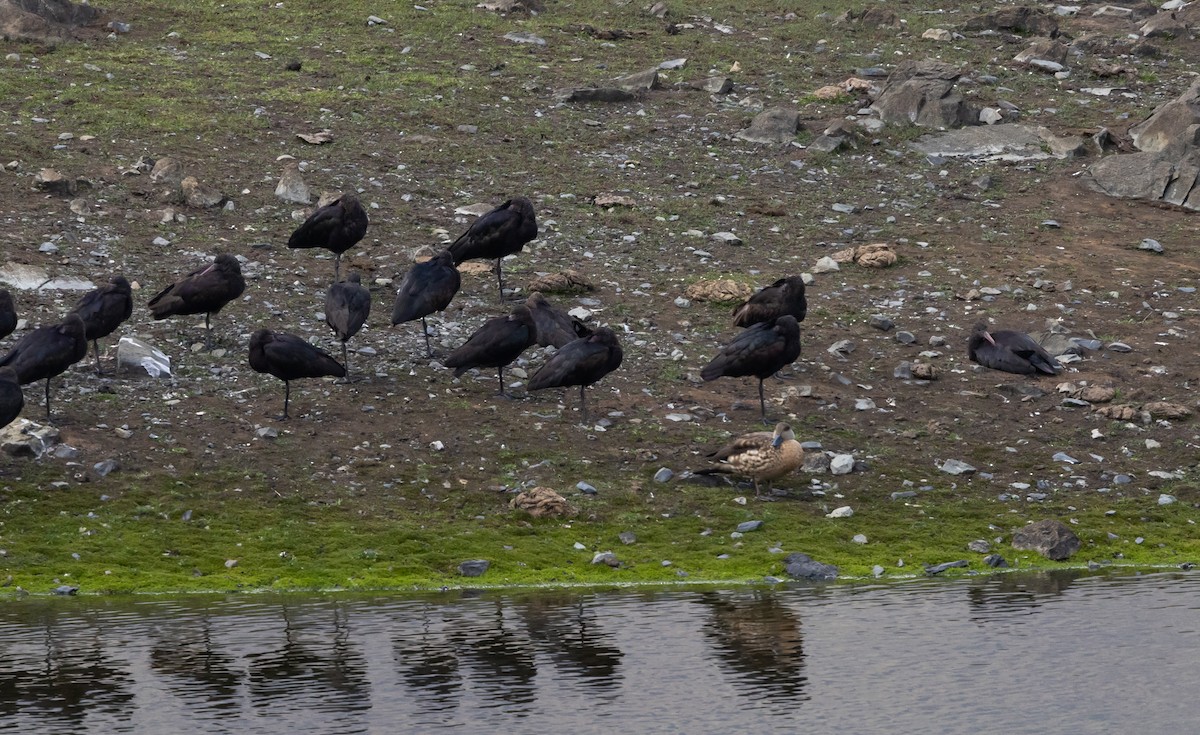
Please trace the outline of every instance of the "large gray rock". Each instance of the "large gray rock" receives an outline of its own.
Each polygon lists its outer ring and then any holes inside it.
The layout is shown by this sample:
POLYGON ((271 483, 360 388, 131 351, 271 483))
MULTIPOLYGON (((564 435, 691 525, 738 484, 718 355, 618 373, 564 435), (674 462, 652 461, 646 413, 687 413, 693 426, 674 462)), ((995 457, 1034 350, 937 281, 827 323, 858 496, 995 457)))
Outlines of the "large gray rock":
MULTIPOLYGON (((1154 153, 1140 153, 1109 156, 1102 159, 1088 169, 1084 181, 1091 188, 1112 197, 1150 201, 1160 201, 1195 210, 1200 209, 1200 194, 1196 188, 1197 177, 1200 172, 1200 148, 1190 148, 1181 153, 1171 149, 1154 153)), ((1199 131, 1200 126, 1191 126, 1199 131)))
POLYGON ((77 4, 64 0, 0 0, 0 38, 21 42, 54 44, 68 39, 73 28, 85 25, 96 19, 100 12, 97 8, 88 4, 77 4))
POLYGON ((1076 137, 1055 135, 1048 127, 1014 124, 969 127, 922 136, 911 144, 912 148, 926 155, 947 158, 966 158, 988 161, 1006 161, 1010 162, 1056 158, 1066 158, 1087 153, 1087 141, 1076 137))
POLYGON ((187 205, 196 208, 213 208, 223 205, 227 199, 220 191, 210 186, 203 184, 194 176, 188 176, 181 181, 180 189, 187 205))
POLYGON ((274 193, 276 197, 288 202, 307 205, 311 200, 311 193, 300 172, 297 164, 291 163, 285 167, 274 193))
POLYGON ((796 579, 802 579, 818 581, 827 581, 836 579, 839 571, 836 566, 815 561, 806 554, 796 552, 788 555, 784 560, 785 572, 790 576, 796 579))
POLYGON ((166 354, 139 338, 128 336, 123 336, 118 340, 117 351, 117 372, 133 371, 147 374, 152 377, 171 377, 171 364, 170 359, 166 354))
POLYGON ((754 117, 749 127, 736 133, 735 137, 749 142, 771 144, 777 144, 786 143, 794 140, 799 124, 800 116, 796 110, 784 108, 772 108, 763 111, 754 117))
POLYGON ((1129 132, 1135 146, 1143 152, 1154 152, 1163 151, 1177 145, 1183 145, 1193 139, 1189 131, 1190 127, 1200 123, 1200 78, 1197 78, 1181 95, 1155 109, 1146 119, 1130 128, 1129 132))
POLYGON ((4 427, 0 427, 0 454, 16 457, 28 457, 39 458, 59 442, 59 430, 52 426, 38 424, 27 419, 19 417, 4 427))
POLYGON ((1014 532, 1012 543, 1013 549, 1035 551, 1052 560, 1059 561, 1066 560, 1080 549, 1081 541, 1067 526, 1056 520, 1049 519, 1029 524, 1014 532))
POLYGON ((183 166, 177 159, 170 157, 162 157, 156 161, 149 174, 151 183, 175 187, 180 185, 184 176, 183 166))
POLYGON ((954 90, 954 85, 960 77, 958 69, 952 65, 932 60, 902 62, 889 77, 871 108, 884 122, 929 127, 954 128, 979 123, 979 111, 967 103, 961 94, 954 90))
POLYGON ((1007 31, 1024 35, 1055 36, 1058 30, 1058 20, 1052 15, 1035 7, 1022 6, 1016 7, 1004 8, 968 19, 962 26, 962 32, 1007 31))
POLYGON ((647 70, 616 79, 615 84, 617 88, 629 92, 638 92, 656 89, 660 87, 658 72, 657 68, 653 68, 647 70))

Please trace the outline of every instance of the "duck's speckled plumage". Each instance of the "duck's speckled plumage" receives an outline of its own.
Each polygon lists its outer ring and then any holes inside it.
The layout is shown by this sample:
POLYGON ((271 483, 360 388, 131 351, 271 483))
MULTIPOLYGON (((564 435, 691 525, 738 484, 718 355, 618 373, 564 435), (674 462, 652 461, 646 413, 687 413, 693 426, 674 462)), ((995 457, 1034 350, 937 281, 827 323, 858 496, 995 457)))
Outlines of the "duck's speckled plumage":
POLYGON ((795 438, 794 432, 789 424, 780 422, 772 432, 753 432, 736 437, 720 449, 707 456, 718 464, 699 471, 695 474, 729 474, 747 477, 753 482, 757 497, 759 493, 759 482, 777 479, 791 473, 802 465, 804 458, 803 448, 795 438))

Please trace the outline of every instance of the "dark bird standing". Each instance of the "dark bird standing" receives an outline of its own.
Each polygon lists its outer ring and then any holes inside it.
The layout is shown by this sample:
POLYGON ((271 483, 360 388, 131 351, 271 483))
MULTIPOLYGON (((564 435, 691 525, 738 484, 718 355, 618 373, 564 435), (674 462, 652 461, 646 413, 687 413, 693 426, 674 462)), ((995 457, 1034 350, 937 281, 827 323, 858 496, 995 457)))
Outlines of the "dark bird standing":
POLYGON ((15 330, 18 320, 13 300, 10 292, 6 290, 0 290, 0 339, 6 337, 15 330))
POLYGON ((1026 333, 1010 330, 988 331, 986 322, 981 321, 975 325, 968 342, 968 353, 970 360, 988 368, 1016 374, 1036 374, 1055 375, 1064 368, 1055 358, 1048 354, 1042 346, 1026 333))
POLYGON ((707 456, 717 464, 712 467, 696 471, 695 474, 729 474, 749 477, 753 483, 757 498, 760 491, 759 482, 776 479, 792 472, 803 464, 804 452, 790 425, 786 423, 778 423, 773 432, 762 431, 749 433, 735 438, 720 449, 707 456))
POLYGON ((209 266, 191 272, 184 278, 172 284, 157 294, 148 302, 153 318, 159 320, 178 315, 205 314, 206 336, 206 347, 212 348, 210 317, 244 292, 245 284, 238 261, 234 255, 220 253, 209 266))
POLYGON ((84 358, 87 352, 86 326, 78 314, 70 313, 61 324, 38 327, 20 339, 0 361, 0 367, 11 367, 17 375, 18 382, 23 385, 44 379, 47 419, 51 416, 50 395, 50 379, 64 372, 73 364, 84 358))
POLYGON ((577 339, 591 335, 592 331, 579 320, 552 306, 540 292, 535 291, 528 296, 525 303, 532 315, 536 328, 536 343, 541 346, 553 346, 560 348, 577 339))
POLYGON ((520 252, 526 244, 537 237, 538 229, 532 202, 527 198, 518 196, 508 200, 478 218, 449 248, 456 265, 470 259, 495 259, 500 296, 503 300, 503 283, 501 261, 504 257, 520 252))
POLYGON ((392 319, 393 326, 420 318, 429 358, 433 356, 426 319, 427 315, 444 310, 450 303, 461 285, 461 278, 450 250, 445 250, 426 262, 414 264, 405 276, 398 290, 394 305, 392 319))
POLYGON ((371 297, 367 288, 361 285, 361 276, 357 273, 352 273, 345 281, 333 283, 328 289, 325 302, 325 322, 335 333, 342 346, 343 363, 349 373, 347 341, 360 331, 370 313, 371 297))
POLYGON ((16 372, 10 367, 0 367, 0 428, 5 427, 18 417, 24 405, 24 399, 20 383, 16 372))
POLYGON ((98 339, 110 335, 117 327, 131 316, 133 307, 131 287, 129 281, 121 275, 111 277, 109 284, 95 289, 84 295, 71 312, 80 316, 86 327, 86 339, 92 341, 95 355, 97 374, 103 374, 98 348, 98 339))
POLYGON ((554 387, 580 386, 580 397, 583 422, 588 424, 588 414, 585 395, 585 389, 619 367, 623 358, 623 351, 615 334, 609 328, 599 327, 588 337, 577 339, 566 344, 541 367, 527 384, 530 391, 554 387))
POLYGON ((498 369, 499 383, 499 395, 507 397, 503 377, 503 367, 515 361, 523 351, 536 342, 536 325, 528 307, 522 305, 517 307, 508 315, 493 318, 484 323, 465 343, 449 354, 442 364, 455 369, 454 376, 458 377, 471 368, 484 367, 494 367, 498 369))
POLYGON ((260 328, 251 335, 249 346, 249 363, 256 372, 270 374, 285 382, 285 402, 283 415, 278 418, 287 419, 290 399, 290 381, 302 378, 345 377, 347 370, 330 355, 299 337, 285 333, 260 328))
POLYGON ((291 249, 324 248, 335 254, 335 282, 339 280, 341 255, 364 238, 369 222, 367 212, 354 194, 344 194, 337 199, 313 212, 290 236, 287 245, 291 249))
POLYGON ((780 316, 790 314, 799 322, 805 320, 807 305, 804 282, 801 275, 778 279, 771 286, 765 287, 736 307, 733 312, 735 326, 748 327, 760 322, 773 322, 780 316))
POLYGON ((731 377, 754 376, 759 382, 760 407, 764 424, 769 423, 766 416, 763 381, 798 358, 801 352, 800 331, 796 318, 789 314, 778 317, 772 322, 761 322, 749 327, 721 349, 720 353, 702 369, 701 376, 704 381, 710 381, 723 376, 731 377))

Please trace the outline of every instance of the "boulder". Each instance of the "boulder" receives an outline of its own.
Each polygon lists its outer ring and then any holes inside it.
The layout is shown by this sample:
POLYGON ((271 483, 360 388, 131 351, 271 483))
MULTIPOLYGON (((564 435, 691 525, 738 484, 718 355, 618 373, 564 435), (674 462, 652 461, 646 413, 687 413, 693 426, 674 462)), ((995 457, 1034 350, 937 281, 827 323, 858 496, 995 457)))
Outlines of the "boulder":
POLYGON ((287 202, 306 205, 311 201, 311 193, 300 172, 297 164, 291 163, 285 167, 275 190, 275 196, 287 202))
POLYGON ((987 161, 1007 161, 1011 162, 1071 157, 1087 150, 1085 141, 1069 136, 1058 136, 1045 127, 1011 123, 998 125, 970 127, 922 136, 910 144, 912 148, 926 155, 947 158, 965 158, 987 161))
POLYGON ((38 0, 34 3, 27 0, 0 0, 0 38, 16 42, 55 44, 69 39, 72 30, 92 22, 99 16, 100 10, 88 4, 77 4, 64 0, 38 0))
POLYGON ((958 69, 946 63, 930 60, 902 62, 888 78, 875 101, 870 107, 884 122, 929 127, 953 128, 978 124, 979 112, 966 103, 962 95, 953 89, 960 76, 958 69))
POLYGON ((1089 167, 1083 181, 1092 189, 1113 197, 1149 201, 1160 201, 1195 210, 1200 208, 1200 192, 1196 192, 1197 178, 1200 174, 1200 149, 1192 148, 1180 154, 1169 150, 1153 153, 1140 153, 1108 156, 1089 167))
POLYGON ((777 144, 786 143, 794 140, 799 125, 800 115, 796 110, 784 108, 771 108, 764 111, 755 116, 749 127, 736 133, 735 137, 752 143, 777 144))
POLYGON ((900 17, 892 10, 882 7, 868 7, 860 10, 848 10, 834 21, 835 25, 852 25, 866 28, 899 30, 905 27, 900 17))
POLYGON ((52 426, 39 424, 24 418, 19 417, 6 426, 0 428, 0 454, 16 457, 26 457, 39 458, 59 443, 59 430, 52 426))
POLYGON ((118 340, 116 360, 118 372, 132 371, 147 374, 152 377, 171 377, 171 360, 166 354, 139 338, 128 336, 123 336, 118 340))
POLYGON ((660 88, 660 84, 657 67, 616 79, 615 82, 617 88, 625 91, 634 93, 656 89, 660 88))
POLYGON ((1056 37, 1058 33, 1058 21, 1053 15, 1034 7, 1020 6, 999 9, 995 11, 972 17, 963 24, 962 31, 966 33, 976 33, 990 31, 1003 31, 1026 35, 1056 37))
POLYGON ((806 554, 795 552, 787 556, 784 561, 785 572, 792 578, 816 581, 831 581, 837 578, 839 571, 836 566, 819 562, 814 560, 806 554))
POLYGON ((1081 541, 1067 526, 1056 520, 1048 519, 1028 524, 1014 532, 1012 542, 1013 549, 1035 551, 1054 561, 1062 561, 1069 558, 1081 548, 1081 541))
POLYGON ((1144 152, 1159 152, 1178 145, 1192 145, 1196 139, 1192 127, 1200 122, 1200 78, 1197 78, 1184 92, 1174 99, 1156 108, 1145 120, 1133 126, 1128 130, 1136 148, 1144 152))

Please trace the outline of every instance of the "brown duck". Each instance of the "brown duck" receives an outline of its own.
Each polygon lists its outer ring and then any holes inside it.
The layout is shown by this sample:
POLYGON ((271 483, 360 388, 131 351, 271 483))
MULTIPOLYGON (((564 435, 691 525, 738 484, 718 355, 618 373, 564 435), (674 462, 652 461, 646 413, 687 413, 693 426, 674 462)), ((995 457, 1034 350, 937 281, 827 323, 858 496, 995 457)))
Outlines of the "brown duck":
POLYGON ((750 478, 754 486, 756 498, 760 493, 759 482, 772 480, 785 476, 801 466, 804 459, 804 452, 790 425, 782 422, 777 424, 773 432, 752 432, 735 438, 720 449, 707 456, 717 464, 712 467, 696 471, 695 474, 723 474, 736 475, 750 478))

